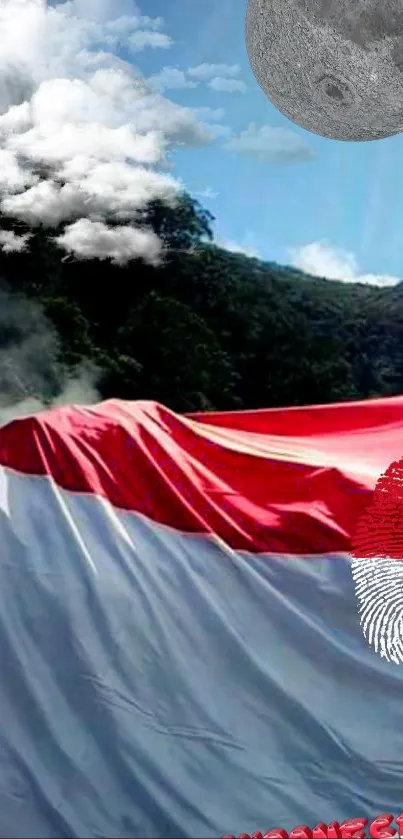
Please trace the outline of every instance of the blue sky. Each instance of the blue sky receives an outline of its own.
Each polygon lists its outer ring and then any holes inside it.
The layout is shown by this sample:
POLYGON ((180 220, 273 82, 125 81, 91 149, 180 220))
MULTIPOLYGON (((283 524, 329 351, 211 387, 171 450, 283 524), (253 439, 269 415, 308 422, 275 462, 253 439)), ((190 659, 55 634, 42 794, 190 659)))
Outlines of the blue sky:
POLYGON ((320 138, 295 126, 272 106, 258 86, 249 65, 244 38, 245 0, 142 0, 142 14, 165 19, 159 31, 169 36, 163 46, 144 49, 135 56, 135 62, 147 78, 152 77, 166 97, 183 106, 198 110, 201 119, 216 126, 216 138, 204 145, 174 152, 175 173, 215 216, 217 237, 230 245, 281 263, 295 262, 303 267, 332 275, 363 276, 364 281, 383 283, 382 276, 403 276, 403 250, 401 239, 403 209, 402 168, 403 140, 401 136, 371 143, 348 143, 320 138), (198 72, 199 65, 211 65, 198 72))
MULTIPOLYGON (((66 223, 56 243, 70 254, 123 261, 140 255, 152 263, 159 259, 163 243, 150 231, 140 231, 133 226, 137 211, 155 196, 167 200, 176 193, 176 178, 216 216, 216 241, 228 247, 334 279, 392 285, 403 277, 401 230, 403 213, 402 136, 369 143, 349 143, 321 138, 295 126, 270 104, 252 74, 245 47, 245 0, 0 0, 0 193, 2 210, 30 223, 66 223), (133 222, 122 229, 109 229, 102 220, 112 212, 133 222), (35 171, 39 162, 51 173, 46 182, 38 182, 35 171)), ((24 249, 29 242, 0 230, 0 249, 24 249)))

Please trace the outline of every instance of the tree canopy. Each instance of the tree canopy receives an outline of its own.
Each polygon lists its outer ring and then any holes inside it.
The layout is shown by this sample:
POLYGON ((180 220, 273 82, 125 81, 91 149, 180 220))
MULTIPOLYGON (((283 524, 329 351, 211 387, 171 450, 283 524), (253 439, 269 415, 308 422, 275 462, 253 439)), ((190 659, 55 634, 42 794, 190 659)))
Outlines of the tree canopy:
MULTIPOLYGON (((403 285, 385 289, 310 277, 292 269, 223 250, 213 243, 213 217, 186 193, 173 208, 157 202, 148 207, 139 221, 156 231, 166 245, 165 257, 156 268, 136 259, 121 267, 109 261, 65 259, 45 228, 32 229, 3 217, 0 227, 33 234, 26 252, 0 254, 0 276, 12 292, 37 302, 60 336, 57 364, 72 372, 84 360, 96 365, 100 371, 99 389, 103 398, 155 399, 178 411, 245 409, 273 406, 320 403, 403 393, 403 285)), ((0 350, 6 351, 14 339, 6 325, 0 322, 0 350)))

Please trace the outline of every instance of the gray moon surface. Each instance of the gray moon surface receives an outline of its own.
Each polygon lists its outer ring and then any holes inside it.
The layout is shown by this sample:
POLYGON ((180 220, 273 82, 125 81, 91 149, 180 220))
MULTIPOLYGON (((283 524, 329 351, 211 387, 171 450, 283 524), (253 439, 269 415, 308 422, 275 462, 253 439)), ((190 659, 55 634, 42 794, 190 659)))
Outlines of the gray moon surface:
POLYGON ((327 138, 350 141, 367 141, 389 137, 403 131, 403 0, 248 0, 246 19, 246 45, 252 69, 259 84, 269 99, 285 116, 305 129, 327 138))

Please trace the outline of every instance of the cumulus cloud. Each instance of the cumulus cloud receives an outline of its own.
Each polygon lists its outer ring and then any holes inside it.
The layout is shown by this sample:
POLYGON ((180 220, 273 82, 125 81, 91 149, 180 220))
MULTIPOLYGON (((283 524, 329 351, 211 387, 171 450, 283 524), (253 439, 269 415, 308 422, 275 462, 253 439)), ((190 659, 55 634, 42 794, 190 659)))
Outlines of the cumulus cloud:
POLYGON ((128 39, 128 45, 134 52, 143 50, 145 47, 160 48, 168 49, 172 44, 172 39, 164 33, 149 31, 136 31, 131 34, 128 39))
POLYGON ((31 237, 31 234, 17 234, 11 230, 0 230, 0 247, 4 253, 20 252, 20 253, 26 250, 29 241, 31 237))
POLYGON ((247 89, 246 84, 242 81, 237 79, 233 79, 220 77, 214 77, 209 83, 209 87, 213 90, 218 92, 235 93, 245 93, 247 89))
POLYGON ((224 138, 230 137, 232 132, 230 127, 220 121, 225 116, 225 112, 223 108, 200 107, 198 108, 194 108, 193 111, 195 117, 211 139, 224 138))
POLYGON ((13 152, 8 149, 0 148, 0 195, 16 193, 37 182, 37 177, 26 166, 22 166, 13 152))
POLYGON ((214 64, 203 63, 195 67, 189 68, 188 73, 191 77, 204 81, 208 80, 214 77, 220 77, 233 78, 239 75, 241 71, 240 65, 214 64))
POLYGON ((110 237, 102 227, 102 256, 106 255, 109 242, 111 259, 119 261, 117 250, 120 246, 122 259, 144 252, 144 243, 149 242, 151 262, 155 260, 155 241, 148 231, 135 239, 133 232, 137 214, 153 199, 175 202, 179 183, 167 173, 168 153, 172 147, 195 146, 210 142, 213 135, 191 109, 182 108, 165 98, 148 84, 138 71, 114 54, 121 49, 138 51, 147 47, 167 48, 171 42, 164 32, 162 19, 143 16, 135 3, 125 0, 68 0, 53 7, 40 0, 0 0, 0 211, 30 224, 69 225, 57 238, 59 246, 78 254, 97 253, 102 224, 114 219, 110 237), (117 231, 116 224, 131 223, 127 235, 117 231), (87 220, 92 224, 75 224, 87 220))
MULTIPOLYGON (((129 14, 115 15, 123 5, 99 2, 98 10, 95 3, 72 0, 52 6, 41 0, 2 0, 0 11, 1 32, 0 59, 2 86, 10 93, 10 88, 36 86, 46 78, 64 77, 79 78, 82 73, 91 69, 91 56, 96 64, 105 50, 110 55, 122 48, 129 49, 132 44, 137 51, 141 42, 132 37, 145 32, 150 33, 150 38, 160 28, 161 20, 148 18, 140 15, 136 6, 132 6, 129 14)), ((148 45, 147 37, 143 37, 143 49, 148 45)))
POLYGON ((361 271, 356 259, 352 253, 332 247, 328 242, 315 242, 304 246, 290 249, 290 255, 293 266, 309 274, 332 280, 360 283, 382 287, 393 286, 400 282, 401 278, 389 275, 373 274, 366 274, 361 271))
POLYGON ((104 223, 82 218, 65 228, 64 232, 54 240, 67 251, 78 256, 82 259, 105 259, 110 258, 115 264, 123 264, 131 259, 141 258, 152 264, 158 264, 162 246, 161 241, 153 231, 137 229, 129 225, 109 227, 104 223))
POLYGON ((247 88, 246 84, 241 80, 235 77, 240 73, 241 68, 237 65, 224 65, 204 64, 194 68, 182 69, 171 66, 166 66, 158 73, 151 76, 148 80, 152 87, 160 92, 167 90, 182 90, 196 87, 202 83, 204 83, 211 89, 217 92, 230 93, 242 93, 246 92, 247 88))
POLYGON ((164 67, 160 72, 151 76, 148 80, 151 86, 158 91, 162 92, 166 90, 194 88, 197 87, 197 82, 187 78, 185 71, 175 67, 164 67))
POLYGON ((6 213, 33 225, 42 221, 47 227, 58 226, 61 222, 92 216, 113 216, 120 220, 129 219, 138 211, 142 209, 153 199, 165 199, 169 201, 176 186, 170 176, 157 173, 141 167, 133 167, 126 163, 110 163, 96 162, 88 167, 88 160, 83 158, 67 162, 60 172, 66 182, 62 184, 49 180, 43 180, 22 192, 3 199, 3 208, 6 213))
POLYGON ((238 135, 230 138, 224 146, 227 150, 254 157, 270 163, 286 164, 313 160, 314 155, 302 136, 290 129, 265 126, 258 128, 255 123, 250 123, 249 127, 238 135))

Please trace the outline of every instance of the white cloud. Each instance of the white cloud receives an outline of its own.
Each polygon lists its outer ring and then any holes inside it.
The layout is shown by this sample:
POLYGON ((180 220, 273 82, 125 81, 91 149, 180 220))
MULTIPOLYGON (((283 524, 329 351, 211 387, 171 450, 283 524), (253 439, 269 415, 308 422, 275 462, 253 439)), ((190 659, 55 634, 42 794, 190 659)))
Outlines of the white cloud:
POLYGON ((386 275, 362 273, 355 257, 352 253, 336 248, 325 242, 315 242, 304 246, 290 249, 290 255, 293 266, 309 274, 322 277, 331 280, 341 280, 345 282, 352 282, 378 286, 393 286, 400 282, 402 278, 386 275))
POLYGON ((246 84, 242 81, 233 77, 240 72, 240 68, 236 66, 232 67, 225 65, 207 65, 202 65, 198 68, 192 68, 185 70, 170 66, 164 67, 160 72, 153 75, 148 80, 152 87, 160 92, 171 89, 182 90, 196 87, 202 82, 207 84, 209 88, 215 91, 220 92, 234 93, 238 92, 242 93, 246 92, 247 88, 246 84), (217 75, 220 69, 224 75, 217 75))
POLYGON ((153 18, 141 14, 137 4, 130 2, 111 2, 111 0, 68 0, 63 5, 65 12, 71 17, 82 20, 81 32, 87 34, 89 45, 103 43, 110 48, 116 50, 122 46, 137 53, 148 47, 166 49, 170 47, 173 42, 170 36, 160 30, 164 22, 161 17, 153 18))
POLYGON ((0 248, 6 253, 18 252, 20 253, 26 250, 29 241, 31 237, 31 234, 25 234, 19 235, 11 230, 0 230, 0 248))
POLYGON ((56 242, 67 251, 77 255, 82 259, 110 259, 117 264, 125 264, 129 259, 141 258, 152 264, 157 264, 162 250, 162 243, 153 231, 142 230, 127 226, 118 226, 110 228, 106 224, 86 219, 80 219, 67 227, 62 235, 56 238, 56 242))
MULTIPOLYGON (((179 183, 166 174, 169 146, 190 147, 210 142, 212 135, 191 109, 182 108, 152 90, 137 70, 115 55, 114 49, 142 49, 145 45, 167 47, 169 39, 161 30, 163 20, 144 16, 131 0, 69 0, 54 7, 35 0, 0 0, 0 209, 31 223, 54 225, 88 220, 99 224, 114 215, 117 222, 127 219, 135 224, 135 213, 156 197, 173 202, 179 183)), ((132 227, 127 241, 112 228, 113 236, 102 238, 102 248, 111 245, 111 258, 115 259, 117 235, 126 254, 142 251, 139 242, 149 242, 152 254, 154 247, 150 238, 139 238, 135 246, 132 227)), ((65 238, 59 236, 58 243, 69 248, 77 241, 80 254, 84 246, 75 228, 69 227, 65 238)), ((100 228, 91 228, 95 232, 100 238, 100 228)))
POLYGON ((231 128, 227 125, 216 123, 202 123, 210 138, 213 139, 226 138, 230 137, 232 133, 231 128))
POLYGON ((3 208, 6 213, 30 224, 35 224, 40 221, 48 226, 58 226, 61 222, 84 216, 114 216, 120 220, 133 218, 136 212, 143 209, 152 199, 161 199, 169 203, 174 199, 176 192, 176 183, 169 175, 165 175, 140 167, 133 167, 126 163, 96 162, 89 163, 85 156, 68 162, 60 171, 61 179, 67 182, 61 184, 51 180, 41 181, 25 191, 3 199, 3 208))
POLYGON ((148 79, 150 85, 158 91, 162 92, 166 90, 175 89, 180 89, 195 88, 198 83, 187 78, 185 71, 174 67, 164 67, 159 73, 155 74, 148 79))
MULTIPOLYGON (((54 166, 81 155, 100 160, 123 160, 128 159, 143 164, 153 164, 161 161, 162 153, 161 136, 155 131, 136 134, 129 124, 116 127, 109 127, 100 122, 80 123, 67 121, 69 117, 66 113, 66 122, 61 118, 57 125, 54 117, 51 123, 40 119, 35 122, 34 126, 24 133, 12 136, 7 140, 8 152, 28 157, 30 161, 54 166)), ((58 84, 46 83, 52 91, 63 86, 58 84)), ((52 102, 64 102, 56 99, 52 102)))
POLYGON ((239 80, 220 77, 214 77, 209 83, 209 87, 215 91, 219 92, 236 93, 245 93, 247 89, 246 85, 243 81, 239 80))
POLYGON ((241 80, 234 77, 240 72, 240 67, 235 65, 232 67, 225 65, 210 65, 204 64, 197 68, 181 69, 177 67, 169 66, 165 66, 160 72, 153 75, 148 80, 152 87, 160 92, 167 90, 182 90, 196 87, 201 83, 206 83, 209 88, 217 92, 237 93, 238 92, 242 93, 246 92, 247 88, 246 84, 241 80))
POLYGON ((22 133, 30 128, 31 124, 31 110, 28 101, 26 101, 18 105, 12 105, 5 112, 0 115, 0 137, 5 137, 17 133, 22 133))
POLYGON ((229 139, 224 147, 228 150, 254 157, 267 162, 286 164, 311 160, 314 156, 312 151, 306 144, 302 136, 290 129, 265 126, 258 128, 255 123, 250 123, 249 127, 238 135, 229 139))
POLYGON ((135 117, 137 130, 144 132, 149 131, 159 131, 164 147, 166 143, 182 146, 195 147, 208 143, 212 138, 203 124, 198 122, 192 109, 181 107, 157 94, 153 94, 143 98, 138 104, 135 117))
POLYGON ((225 115, 225 110, 221 108, 201 107, 192 109, 194 116, 200 123, 210 138, 215 139, 222 137, 230 137, 232 132, 229 126, 219 122, 225 115))
POLYGON ((128 37, 127 42, 128 46, 132 51, 137 52, 143 50, 145 47, 160 48, 168 49, 173 43, 171 38, 164 33, 152 31, 144 31, 141 30, 134 32, 128 37))
POLYGON ((205 81, 218 76, 223 77, 232 78, 238 76, 241 71, 240 65, 216 64, 212 64, 204 63, 193 68, 189 68, 188 73, 190 76, 205 81))
MULTIPOLYGON (((112 51, 133 46, 136 50, 149 44, 144 33, 149 31, 151 41, 156 34, 160 38, 160 47, 166 47, 168 37, 157 31, 159 22, 140 15, 134 6, 134 13, 112 17, 112 4, 100 4, 100 14, 95 13, 96 4, 72 0, 53 6, 33 0, 2 0, 0 7, 1 40, 0 49, 0 65, 3 86, 14 86, 25 82, 37 84, 45 79, 59 76, 78 77, 78 71, 86 68, 89 50, 98 59, 103 50, 112 51), (148 21, 148 29, 143 28, 148 21)), ((158 45, 154 39, 154 46, 158 45)))
POLYGON ((218 197, 219 193, 215 191, 210 187, 206 187, 205 189, 195 193, 197 195, 202 198, 212 200, 218 197))
POLYGON ((253 234, 249 233, 245 235, 242 241, 236 241, 223 238, 217 238, 216 245, 221 248, 237 254, 242 254, 249 257, 259 259, 261 258, 260 251, 253 241, 253 234))
POLYGON ((26 167, 22 167, 13 151, 6 149, 0 147, 0 195, 6 193, 12 194, 32 185, 37 182, 37 177, 26 167))

